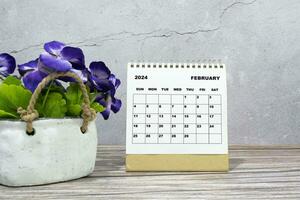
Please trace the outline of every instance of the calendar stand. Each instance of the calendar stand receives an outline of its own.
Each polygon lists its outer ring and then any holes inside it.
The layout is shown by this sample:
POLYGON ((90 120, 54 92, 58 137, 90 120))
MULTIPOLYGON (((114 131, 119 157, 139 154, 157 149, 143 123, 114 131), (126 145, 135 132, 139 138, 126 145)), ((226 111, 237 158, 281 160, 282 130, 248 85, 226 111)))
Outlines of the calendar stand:
POLYGON ((126 171, 228 171, 229 167, 228 154, 212 155, 187 154, 159 154, 155 155, 149 154, 130 154, 126 156, 126 171))
POLYGON ((126 171, 227 171, 229 167, 228 158, 227 127, 227 106, 226 75, 225 66, 217 64, 194 64, 187 64, 138 63, 128 64, 127 103, 126 166, 126 171), (167 75, 169 79, 165 79, 167 75))

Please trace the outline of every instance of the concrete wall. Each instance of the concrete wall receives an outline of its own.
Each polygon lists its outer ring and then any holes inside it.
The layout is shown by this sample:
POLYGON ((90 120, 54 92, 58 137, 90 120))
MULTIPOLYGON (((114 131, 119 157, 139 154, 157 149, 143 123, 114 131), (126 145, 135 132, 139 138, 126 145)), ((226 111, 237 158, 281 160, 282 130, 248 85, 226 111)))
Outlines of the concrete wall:
POLYGON ((99 117, 98 124, 100 143, 125 144, 126 102, 126 63, 131 60, 162 61, 176 61, 195 60, 205 58, 221 58, 227 65, 228 73, 228 111, 230 144, 300 144, 300 11, 300 0, 244 0, 237 2, 230 0, 139 0, 121 0, 117 1, 81 0, 32 0, 28 1, 6 0, 0 0, 0 52, 11 52, 20 63, 36 57, 42 50, 42 44, 47 41, 56 40, 64 41, 68 44, 81 47, 85 52, 87 61, 100 60, 105 61, 122 81, 118 96, 124 101, 124 107, 120 113, 111 117, 109 121, 105 121, 99 117))

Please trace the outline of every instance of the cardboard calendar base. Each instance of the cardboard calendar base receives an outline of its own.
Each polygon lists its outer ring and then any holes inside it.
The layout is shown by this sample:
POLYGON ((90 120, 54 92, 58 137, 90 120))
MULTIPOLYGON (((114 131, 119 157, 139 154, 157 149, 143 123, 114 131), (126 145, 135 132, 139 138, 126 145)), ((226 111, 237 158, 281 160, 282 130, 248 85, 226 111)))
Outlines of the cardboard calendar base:
POLYGON ((229 163, 228 154, 168 154, 127 154, 126 157, 126 171, 212 171, 210 172, 217 171, 215 172, 228 171, 229 169, 229 163))

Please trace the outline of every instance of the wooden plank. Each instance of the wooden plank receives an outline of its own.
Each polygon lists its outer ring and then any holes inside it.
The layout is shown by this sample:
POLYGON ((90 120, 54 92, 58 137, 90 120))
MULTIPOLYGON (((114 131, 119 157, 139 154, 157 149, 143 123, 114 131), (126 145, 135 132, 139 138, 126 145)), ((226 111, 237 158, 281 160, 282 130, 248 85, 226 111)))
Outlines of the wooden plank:
POLYGON ((230 173, 174 172, 125 172, 124 162, 125 154, 125 150, 123 146, 105 146, 103 145, 98 147, 98 155, 94 173, 88 177, 67 182, 33 187, 23 187, 15 188, 0 186, 0 199, 110 199, 218 199, 300 199, 300 145, 286 146, 232 146, 230 149, 230 173))

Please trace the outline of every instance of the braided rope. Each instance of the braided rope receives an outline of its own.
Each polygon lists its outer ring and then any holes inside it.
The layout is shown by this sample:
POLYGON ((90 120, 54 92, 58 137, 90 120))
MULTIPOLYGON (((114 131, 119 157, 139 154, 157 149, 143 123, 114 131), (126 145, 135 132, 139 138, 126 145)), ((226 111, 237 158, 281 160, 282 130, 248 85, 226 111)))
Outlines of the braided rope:
POLYGON ((39 117, 38 111, 34 108, 34 107, 39 96, 39 95, 44 87, 51 81, 60 77, 66 77, 64 76, 70 77, 76 80, 76 81, 79 85, 83 95, 83 102, 82 109, 83 111, 81 117, 83 118, 83 122, 81 127, 80 128, 83 134, 87 131, 88 127, 88 123, 96 118, 96 113, 94 109, 90 108, 90 102, 88 93, 86 89, 86 87, 83 82, 79 76, 72 72, 56 72, 50 74, 41 81, 36 89, 32 95, 26 110, 20 107, 18 109, 18 113, 19 113, 22 120, 26 122, 26 130, 28 134, 33 133, 34 131, 32 123, 35 119, 39 117))

